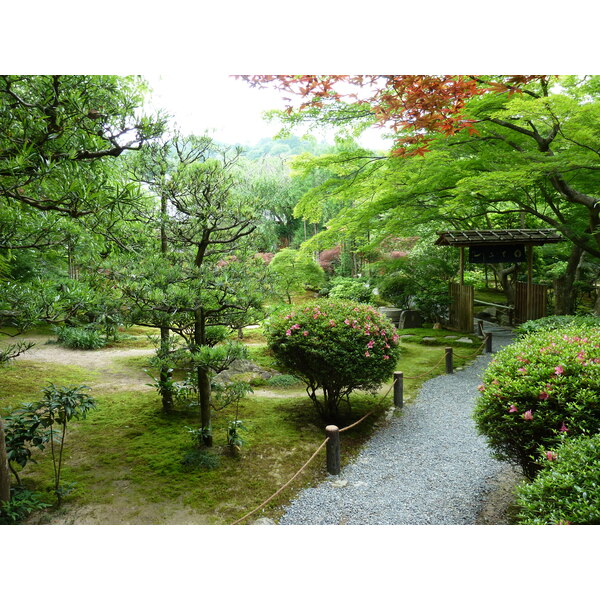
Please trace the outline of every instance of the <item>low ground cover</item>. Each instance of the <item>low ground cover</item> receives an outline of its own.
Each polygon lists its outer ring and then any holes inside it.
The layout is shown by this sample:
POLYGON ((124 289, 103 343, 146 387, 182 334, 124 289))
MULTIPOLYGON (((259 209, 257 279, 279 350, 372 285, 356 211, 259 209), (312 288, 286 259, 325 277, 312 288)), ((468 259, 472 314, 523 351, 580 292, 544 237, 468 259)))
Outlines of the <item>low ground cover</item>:
MULTIPOLYGON (((0 414, 6 415, 10 407, 39 398, 41 387, 52 381, 58 385, 89 385, 98 407, 84 421, 73 423, 67 436, 63 481, 76 484, 72 493, 64 499, 62 507, 49 509, 35 516, 34 522, 65 523, 231 523, 260 504, 293 476, 324 439, 324 424, 318 419, 303 386, 280 387, 266 383, 241 402, 238 415, 248 430, 241 433, 245 443, 237 457, 226 451, 226 426, 236 416, 233 405, 214 414, 215 447, 197 452, 185 427, 198 427, 197 410, 178 410, 171 415, 163 414, 156 391, 147 386, 153 382, 144 372, 150 355, 132 356, 122 353, 112 359, 111 351, 79 351, 79 356, 93 355, 109 362, 97 370, 53 362, 19 359, 0 371, 0 414), (108 385, 114 377, 132 380, 131 389, 108 385)), ((352 414, 341 413, 345 423, 350 423, 373 411, 361 424, 344 433, 342 439, 342 462, 350 461, 393 403, 389 380, 382 385, 376 398, 366 394, 352 394, 352 414)), ((444 372, 443 348, 402 341, 402 355, 396 367, 405 373, 405 402, 413 398, 424 379, 407 379, 411 376, 431 377, 444 372)), ((278 517, 289 500, 303 487, 326 476, 324 454, 315 460, 295 482, 252 519, 262 516, 278 517)), ((21 474, 25 487, 37 490, 51 503, 52 464, 45 453, 35 453, 37 463, 28 465, 21 474)), ((251 358, 274 365, 264 345, 250 345, 251 358)), ((454 365, 460 366, 465 360, 457 358, 454 365)), ((260 341, 257 334, 252 343, 260 341)))

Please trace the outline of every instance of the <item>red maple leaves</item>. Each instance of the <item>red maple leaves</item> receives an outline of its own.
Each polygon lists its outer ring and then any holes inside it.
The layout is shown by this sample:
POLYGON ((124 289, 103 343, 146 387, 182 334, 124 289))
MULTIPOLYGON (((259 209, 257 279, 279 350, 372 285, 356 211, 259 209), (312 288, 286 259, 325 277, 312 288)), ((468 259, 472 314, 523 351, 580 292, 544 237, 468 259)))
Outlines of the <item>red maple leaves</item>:
POLYGON ((453 135, 465 129, 472 134, 477 133, 472 121, 464 117, 463 111, 467 101, 476 96, 489 92, 502 93, 506 92, 513 93, 520 91, 520 87, 534 80, 543 80, 549 77, 542 75, 518 75, 499 77, 489 80, 474 76, 462 75, 245 75, 240 77, 251 85, 260 87, 273 86, 285 93, 301 97, 306 100, 295 110, 290 104, 285 109, 288 114, 309 108, 322 108, 326 102, 350 102, 360 105, 368 105, 379 126, 388 128, 398 134, 398 142, 392 153, 398 155, 422 155, 428 151, 428 134, 440 132, 446 135, 453 135))

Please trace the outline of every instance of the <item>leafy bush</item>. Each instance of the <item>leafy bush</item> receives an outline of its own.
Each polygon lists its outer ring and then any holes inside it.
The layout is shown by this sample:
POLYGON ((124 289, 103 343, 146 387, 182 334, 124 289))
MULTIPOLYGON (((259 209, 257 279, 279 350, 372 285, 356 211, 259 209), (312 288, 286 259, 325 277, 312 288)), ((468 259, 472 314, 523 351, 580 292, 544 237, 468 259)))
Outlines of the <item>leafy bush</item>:
POLYGON ((300 379, 292 375, 284 374, 279 375, 275 375, 270 378, 266 381, 266 385, 272 387, 285 388, 289 388, 294 387, 302 383, 300 379))
POLYGON ((321 416, 333 422, 337 420, 340 401, 348 399, 351 392, 356 389, 372 390, 392 375, 399 355, 398 337, 392 323, 372 307, 354 302, 331 299, 309 302, 296 310, 281 312, 271 318, 265 329, 268 344, 281 364, 305 383, 310 397, 321 416), (319 388, 322 392, 322 400, 316 395, 319 388))
POLYGON ((76 349, 90 350, 102 348, 106 345, 106 341, 102 336, 98 330, 86 327, 65 327, 55 328, 56 338, 59 344, 69 348, 76 349))
POLYGON ((332 298, 352 300, 356 302, 366 303, 370 303, 373 297, 372 289, 366 281, 362 279, 348 278, 337 277, 332 281, 333 285, 329 292, 329 297, 332 298))
POLYGON ((286 297, 289 304, 291 304, 291 293, 303 291, 306 287, 318 289, 323 285, 325 278, 325 274, 322 267, 313 260, 311 256, 289 248, 284 248, 277 253, 273 258, 268 267, 269 271, 273 273, 275 277, 275 287, 278 292, 286 297))
POLYGON ((519 325, 515 329, 515 333, 520 337, 533 333, 546 332, 570 326, 593 327, 600 327, 600 317, 589 315, 584 316, 566 315, 557 315, 545 317, 540 319, 527 321, 519 325))
POLYGON ((531 483, 523 484, 517 488, 517 505, 520 509, 516 519, 522 524, 600 524, 600 433, 592 436, 582 436, 568 440, 556 447, 555 452, 551 451, 543 452, 541 462, 545 464, 544 468, 531 483))
POLYGON ((379 296, 384 300, 388 302, 393 306, 403 309, 408 309, 411 295, 410 286, 410 280, 408 276, 402 273, 394 273, 384 278, 379 284, 378 287, 379 296))
POLYGON ((419 311, 426 320, 433 322, 437 322, 446 314, 450 301, 447 284, 425 276, 418 270, 415 274, 404 272, 394 273, 382 279, 378 286, 379 296, 393 306, 403 309, 413 309, 419 311))
POLYGON ((551 451, 562 439, 562 433, 567 432, 571 436, 598 432, 600 425, 600 329, 572 327, 528 336, 499 351, 486 370, 480 396, 476 405, 474 417, 478 430, 487 437, 489 444, 498 458, 521 465, 525 473, 531 478, 540 468, 535 459, 539 446, 551 451))
POLYGON ((33 511, 43 509, 49 507, 50 505, 42 501, 40 494, 24 489, 18 488, 12 492, 10 502, 0 502, 0 525, 13 525, 19 523, 29 516, 33 511))

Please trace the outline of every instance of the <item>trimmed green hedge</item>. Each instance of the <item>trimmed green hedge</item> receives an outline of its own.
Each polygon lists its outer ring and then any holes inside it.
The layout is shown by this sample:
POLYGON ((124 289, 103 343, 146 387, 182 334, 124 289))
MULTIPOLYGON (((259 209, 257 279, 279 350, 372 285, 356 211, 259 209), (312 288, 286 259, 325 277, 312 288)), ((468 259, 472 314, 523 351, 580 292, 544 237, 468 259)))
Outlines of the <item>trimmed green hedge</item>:
POLYGON ((556 447, 555 451, 542 452, 541 464, 546 464, 533 482, 518 486, 516 503, 519 508, 517 519, 519 523, 528 525, 545 524, 600 524, 600 433, 592 436, 583 436, 569 440, 556 447))

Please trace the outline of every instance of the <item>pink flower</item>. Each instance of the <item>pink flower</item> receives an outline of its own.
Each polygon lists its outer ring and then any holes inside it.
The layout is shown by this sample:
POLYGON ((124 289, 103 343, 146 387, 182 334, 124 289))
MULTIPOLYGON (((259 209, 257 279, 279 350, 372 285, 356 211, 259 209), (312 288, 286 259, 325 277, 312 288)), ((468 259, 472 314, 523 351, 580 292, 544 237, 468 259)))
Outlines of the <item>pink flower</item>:
POLYGON ((372 340, 371 339, 367 345, 368 348, 371 349, 372 349, 374 345, 374 341, 372 340))
POLYGON ((533 420, 533 415, 532 410, 527 410, 524 414, 523 412, 522 418, 529 421, 533 420))
POLYGON ((291 329, 288 329, 286 332, 286 336, 291 336, 292 332, 291 329))
POLYGON ((383 359, 386 360, 388 360, 390 357, 386 355, 383 355, 383 359))
POLYGON ((304 329, 303 334, 304 336, 308 336, 309 334, 309 332, 305 330, 304 329))
POLYGON ((485 389, 485 385, 481 384, 476 388, 480 391, 484 391, 485 389))
POLYGON ((568 432, 569 430, 566 426, 564 421, 563 421, 561 426, 559 430, 559 431, 564 432, 568 432))
POLYGON ((514 405, 511 405, 508 411, 510 413, 518 412, 518 408, 513 404, 514 405))
POLYGON ((520 368, 516 370, 519 372, 525 373, 527 372, 526 368, 520 368))
POLYGON ((549 396, 550 395, 546 392, 541 392, 538 397, 540 400, 544 400, 548 398, 549 396))
POLYGON ((552 461, 556 460, 558 457, 556 453, 549 451, 548 452, 547 450, 546 455, 547 460, 552 461))
POLYGON ((556 375, 562 375, 564 372, 564 370, 562 366, 557 366, 554 371, 556 375))
POLYGON ((366 357, 370 357, 370 353, 367 351, 366 350, 365 355, 366 357))
POLYGON ((329 323, 331 327, 335 326, 335 321, 332 319, 330 319, 329 323))
POLYGON ((344 322, 346 325, 350 325, 350 323, 349 319, 345 319, 344 322))
POLYGON ((498 385, 501 383, 496 379, 492 381, 492 384, 497 385, 498 385))
POLYGON ((291 328, 292 330, 297 329, 301 328, 300 327, 300 325, 298 324, 294 324, 291 328))

